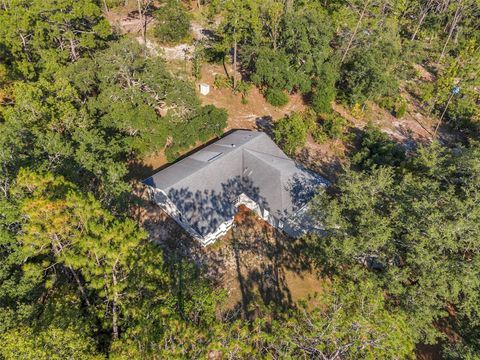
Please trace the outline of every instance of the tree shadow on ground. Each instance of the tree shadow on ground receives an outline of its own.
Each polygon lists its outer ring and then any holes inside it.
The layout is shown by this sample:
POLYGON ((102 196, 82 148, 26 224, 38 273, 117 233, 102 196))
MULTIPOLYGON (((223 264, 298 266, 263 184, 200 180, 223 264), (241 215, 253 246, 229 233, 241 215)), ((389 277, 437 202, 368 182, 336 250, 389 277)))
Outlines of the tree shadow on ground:
POLYGON ((231 248, 234 261, 234 274, 238 281, 241 298, 232 308, 231 313, 236 313, 240 310, 242 317, 248 319, 255 318, 259 303, 264 306, 275 308, 288 308, 294 305, 291 291, 287 279, 287 272, 292 272, 300 276, 304 273, 311 270, 311 265, 305 255, 306 244, 299 240, 295 240, 276 230, 246 208, 242 207, 235 219, 237 226, 233 229, 225 246, 231 248))

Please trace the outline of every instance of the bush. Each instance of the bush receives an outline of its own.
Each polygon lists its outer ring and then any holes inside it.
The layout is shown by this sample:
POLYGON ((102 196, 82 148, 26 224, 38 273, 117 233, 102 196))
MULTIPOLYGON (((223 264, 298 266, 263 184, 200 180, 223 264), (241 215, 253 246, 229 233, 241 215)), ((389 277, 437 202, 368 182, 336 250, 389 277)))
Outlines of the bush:
POLYGON ((335 100, 336 94, 336 90, 334 86, 327 86, 322 88, 321 88, 312 93, 311 104, 312 107, 316 113, 331 113, 332 109, 331 103, 335 100))
POLYGON ((123 0, 107 0, 103 3, 109 8, 112 8, 121 6, 126 2, 123 0))
POLYGON ((325 132, 329 139, 335 139, 333 140, 341 139, 344 137, 344 133, 346 125, 346 121, 343 117, 333 115, 326 118, 323 123, 322 126, 325 132))
POLYGON ((400 96, 393 97, 389 96, 387 97, 383 97, 378 100, 378 105, 384 109, 388 111, 394 116, 400 119, 405 116, 407 109, 407 104, 405 100, 400 96))
POLYGON ((155 17, 158 23, 155 28, 154 32, 156 37, 163 43, 177 43, 184 39, 188 35, 190 28, 190 21, 188 15, 180 1, 170 0, 156 12, 155 17))
POLYGON ((179 157, 182 152, 188 149, 198 141, 205 142, 216 136, 221 136, 227 124, 228 115, 226 111, 223 109, 218 108, 213 105, 208 105, 201 108, 196 115, 187 121, 179 122, 172 122, 170 125, 170 129, 169 133, 172 134, 172 141, 165 151, 168 161, 172 161, 179 157))
POLYGON ((291 154, 295 153, 298 148, 304 146, 306 142, 307 135, 309 131, 309 126, 302 114, 296 113, 292 113, 291 115, 283 118, 276 123, 273 131, 276 142, 288 153, 291 154))
POLYGON ((274 106, 279 107, 286 105, 288 103, 289 99, 288 95, 283 91, 278 89, 272 88, 270 88, 265 91, 265 97, 267 101, 267 102, 274 106))
POLYGON ((213 84, 216 89, 223 89, 232 86, 232 82, 231 79, 225 76, 217 74, 214 79, 214 84, 213 84))
POLYGON ((316 142, 320 144, 325 142, 328 140, 343 140, 346 138, 345 131, 347 124, 346 120, 340 116, 334 115, 330 115, 324 119, 321 125, 314 128, 310 128, 311 133, 316 142))
POLYGON ((405 115, 407 111, 407 105, 406 101, 402 99, 403 100, 399 103, 397 103, 397 104, 394 115, 399 119, 403 118, 405 115))
POLYGON ((251 83, 250 83, 243 81, 239 81, 237 84, 236 89, 234 89, 235 92, 241 94, 242 98, 241 100, 242 104, 247 104, 248 102, 248 96, 251 89, 251 83))
POLYGON ((360 148, 356 154, 354 155, 352 160, 353 164, 358 166, 363 169, 370 169, 374 166, 388 165, 389 166, 400 166, 406 159, 405 151, 396 143, 389 138, 387 134, 384 133, 378 128, 369 123, 361 137, 361 143, 360 148))
POLYGON ((316 90, 312 94, 311 101, 311 105, 315 112, 320 113, 330 113, 332 110, 331 103, 335 100, 337 93, 335 85, 338 80, 339 76, 339 70, 337 65, 333 61, 329 61, 325 63, 324 62, 322 70, 319 76, 321 80, 317 83, 316 90))

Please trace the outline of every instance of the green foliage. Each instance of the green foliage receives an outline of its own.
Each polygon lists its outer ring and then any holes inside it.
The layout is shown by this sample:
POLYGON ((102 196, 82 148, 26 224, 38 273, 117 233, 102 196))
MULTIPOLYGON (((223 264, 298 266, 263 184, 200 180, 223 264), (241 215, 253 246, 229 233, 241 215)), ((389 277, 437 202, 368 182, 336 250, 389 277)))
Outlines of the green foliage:
POLYGON ((314 211, 325 226, 326 236, 317 240, 315 256, 319 266, 332 272, 339 272, 346 278, 371 278, 385 289, 390 303, 406 312, 417 340, 434 342, 440 335, 434 325, 435 321, 448 316, 445 308, 454 306, 461 315, 476 323, 479 288, 478 277, 478 253, 476 249, 478 241, 477 232, 479 212, 478 203, 474 195, 478 191, 479 183, 478 144, 473 144, 468 148, 446 149, 434 143, 430 148, 421 148, 402 173, 388 167, 375 168, 369 173, 359 173, 348 171, 337 184, 338 195, 334 197, 324 194, 318 198, 314 211))
POLYGON ((289 60, 285 53, 266 48, 260 50, 254 62, 254 69, 251 76, 252 81, 258 86, 265 87, 267 100, 269 99, 268 95, 268 90, 272 89, 273 91, 282 90, 286 90, 290 92, 295 88, 299 88, 303 92, 310 90, 310 83, 308 78, 301 73, 294 70, 290 65, 289 60))
POLYGON ((196 42, 195 45, 192 57, 192 74, 195 78, 196 80, 200 80, 201 76, 202 64, 205 60, 205 49, 204 45, 200 42, 196 42))
POLYGON ((361 142, 360 147, 353 157, 351 162, 363 169, 370 169, 376 166, 385 165, 398 166, 404 162, 406 157, 405 152, 398 144, 389 138, 387 134, 383 133, 381 130, 369 123, 361 136, 361 142))
POLYGON ((300 148, 305 145, 306 140, 309 129, 309 127, 303 115, 299 113, 292 113, 292 114, 281 119, 275 124, 273 131, 276 142, 280 144, 286 153, 293 154, 300 148))
POLYGON ((307 357, 330 358, 341 351, 343 359, 415 359, 413 336, 407 315, 401 311, 392 312, 388 310, 383 292, 370 280, 357 283, 335 279, 332 290, 321 295, 319 300, 322 306, 309 311, 306 305, 273 323, 273 331, 274 337, 270 348, 275 349, 276 355, 282 358, 302 358, 307 357))
POLYGON ((404 117, 407 111, 407 103, 403 97, 399 96, 391 96, 387 97, 383 97, 378 100, 378 105, 387 110, 393 115, 397 118, 400 119, 404 117))
POLYGON ((376 39, 370 42, 363 47, 353 50, 347 61, 343 64, 341 77, 339 84, 343 98, 351 104, 357 103, 362 104, 368 100, 377 100, 383 96, 392 94, 398 89, 397 79, 394 72, 400 55, 400 39, 395 25, 388 21, 383 28, 376 29, 376 39))
POLYGON ((188 149, 192 146, 195 145, 197 141, 205 142, 211 139, 211 138, 221 136, 225 127, 226 127, 228 115, 226 111, 222 109, 219 109, 212 105, 207 105, 199 110, 198 114, 194 116, 186 122, 173 123, 170 132, 172 137, 172 141, 167 148, 165 152, 169 160, 173 160, 182 154, 180 153, 188 149))
POLYGON ((330 115, 324 119, 321 126, 321 130, 324 135, 329 139, 336 140, 341 140, 345 138, 345 132, 347 125, 347 121, 343 118, 337 115, 330 115))
POLYGON ((315 112, 320 113, 331 113, 332 109, 331 104, 335 100, 336 94, 336 90, 334 86, 328 86, 330 87, 325 86, 325 87, 320 88, 313 92, 311 98, 311 105, 315 112))
POLYGON ((338 80, 340 74, 337 65, 336 67, 331 59, 323 65, 320 72, 316 87, 311 96, 311 105, 314 111, 318 113, 322 113, 327 114, 332 112, 331 104, 335 100, 337 93, 335 85, 338 80))
POLYGON ((242 104, 247 104, 248 102, 248 96, 251 89, 251 84, 245 81, 239 81, 237 84, 235 91, 235 92, 239 92, 242 96, 242 104))
POLYGON ((68 328, 65 329, 52 327, 41 331, 27 327, 19 327, 2 334, 0 338, 2 341, 2 347, 0 350, 0 356, 6 360, 28 359, 49 360, 74 359, 83 360, 99 360, 106 358, 96 352, 94 341, 85 338, 80 334, 76 333, 74 329, 68 328))
POLYGON ((287 94, 283 91, 275 88, 268 88, 265 92, 265 97, 268 102, 272 105, 277 107, 281 107, 287 104, 289 100, 289 98, 287 94))
POLYGON ((384 54, 377 50, 367 51, 363 50, 356 51, 349 62, 345 64, 340 85, 343 95, 350 104, 360 103, 361 104, 368 100, 377 98, 392 93, 395 89, 395 79, 389 73, 384 63, 384 54))
POLYGON ((156 37, 163 43, 178 43, 186 38, 190 29, 190 22, 188 13, 185 10, 182 2, 175 0, 168 0, 156 11, 155 16, 157 23, 154 32, 156 37))
POLYGON ((231 87, 232 85, 231 79, 227 77, 222 75, 216 74, 214 80, 214 87, 218 89, 223 89, 231 87))
POLYGON ((14 72, 23 78, 32 79, 42 71, 52 74, 63 65, 77 60, 85 54, 91 54, 96 50, 104 46, 111 33, 108 23, 101 15, 101 10, 96 1, 88 0, 73 1, 69 0, 53 1, 44 1, 36 0, 30 1, 17 0, 11 1, 0 8, 0 44, 6 48, 7 61, 12 67, 14 72))

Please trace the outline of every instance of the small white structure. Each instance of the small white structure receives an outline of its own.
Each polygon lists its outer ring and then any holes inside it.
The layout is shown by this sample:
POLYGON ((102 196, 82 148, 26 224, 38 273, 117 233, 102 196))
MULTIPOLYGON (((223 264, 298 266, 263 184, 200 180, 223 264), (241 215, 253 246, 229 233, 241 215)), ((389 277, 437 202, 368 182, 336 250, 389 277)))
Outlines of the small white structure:
POLYGON ((201 94, 205 96, 209 94, 210 90, 210 85, 205 83, 203 83, 199 85, 200 91, 201 94))

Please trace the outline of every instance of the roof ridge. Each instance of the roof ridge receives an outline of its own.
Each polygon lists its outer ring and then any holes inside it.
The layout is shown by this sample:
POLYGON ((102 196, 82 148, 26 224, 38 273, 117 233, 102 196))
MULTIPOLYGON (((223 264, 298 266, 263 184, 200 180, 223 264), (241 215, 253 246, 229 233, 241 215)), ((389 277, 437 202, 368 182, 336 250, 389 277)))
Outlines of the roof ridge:
MULTIPOLYGON (((278 167, 274 166, 257 155, 258 154, 269 156, 276 158, 282 159, 283 160, 287 160, 274 155, 270 155, 270 154, 245 148, 242 150, 246 151, 266 165, 277 173, 280 179, 280 184, 283 185, 283 178, 281 170, 278 167)), ((279 192, 281 193, 279 200, 280 200, 280 207, 283 208, 284 204, 283 191, 279 192)), ((242 157, 243 159, 243 155, 242 153, 242 157)))
POLYGON ((243 150, 248 152, 263 163, 276 171, 276 172, 280 173, 280 177, 281 176, 281 172, 280 169, 279 169, 266 161, 257 155, 258 154, 269 156, 270 156, 269 154, 253 150, 249 149, 243 149, 243 150))
POLYGON ((260 154, 265 155, 269 157, 275 158, 286 161, 295 163, 296 162, 287 157, 284 158, 279 156, 264 152, 251 149, 247 148, 243 149, 250 152, 251 152, 260 154))

